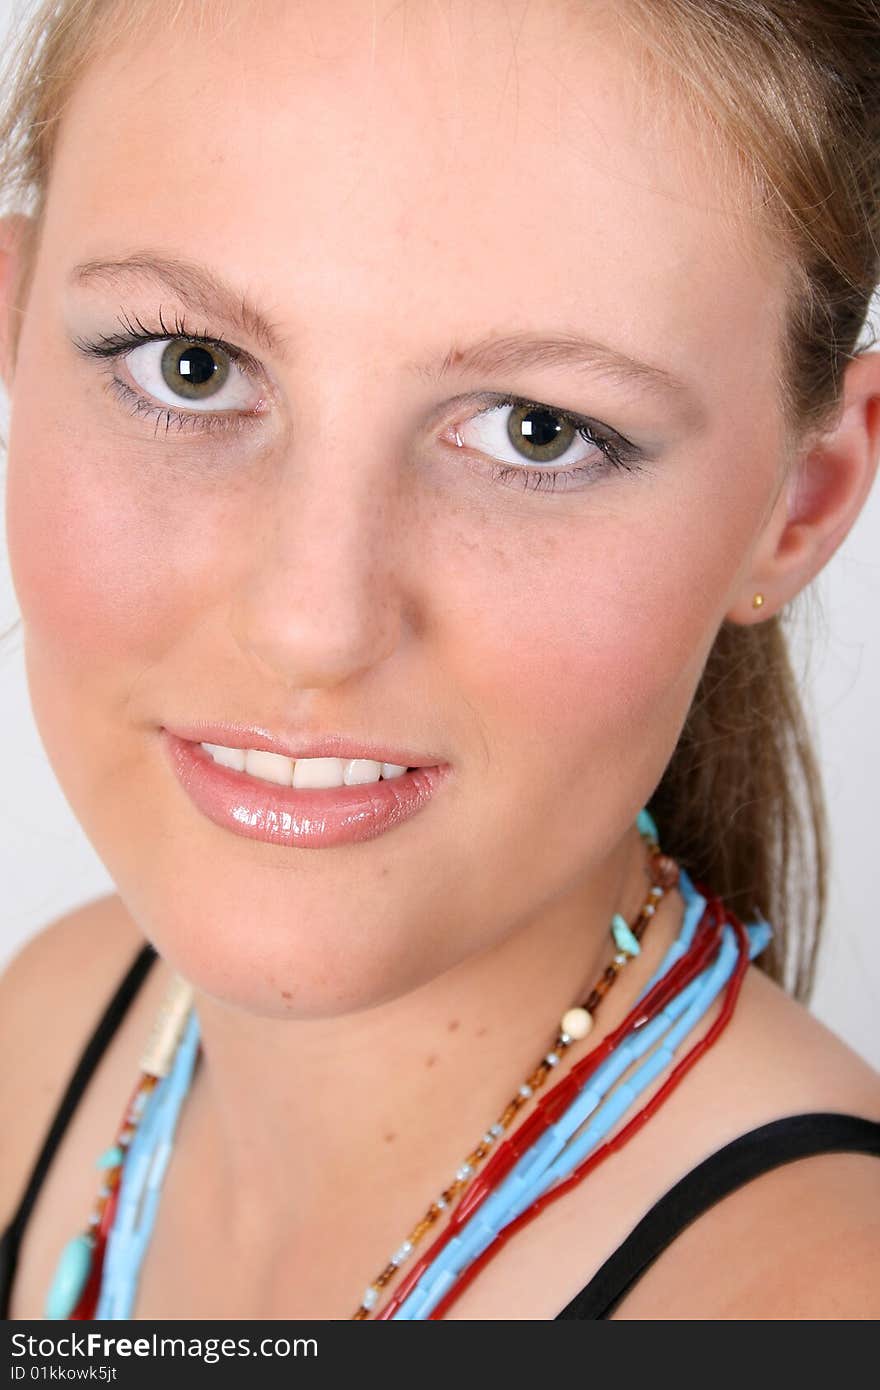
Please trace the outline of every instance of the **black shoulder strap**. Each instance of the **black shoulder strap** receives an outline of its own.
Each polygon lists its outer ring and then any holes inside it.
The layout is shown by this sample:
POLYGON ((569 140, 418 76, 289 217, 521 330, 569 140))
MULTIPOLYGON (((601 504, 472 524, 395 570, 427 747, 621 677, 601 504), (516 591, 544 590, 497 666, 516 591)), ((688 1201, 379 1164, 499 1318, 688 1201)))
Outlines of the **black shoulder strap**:
POLYGON ((55 1113, 14 1217, 0 1237, 0 1317, 8 1318, 8 1305, 22 1236, 38 1194, 70 1118, 104 1052, 118 1028, 131 1002, 157 957, 156 949, 148 941, 138 952, 110 1000, 98 1024, 83 1051, 55 1113))
POLYGON ((606 1318, 647 1269, 682 1230, 716 1202, 754 1177, 794 1159, 832 1151, 856 1151, 880 1156, 880 1122, 854 1115, 832 1112, 806 1112, 780 1118, 745 1133, 713 1153, 683 1177, 652 1206, 618 1248, 607 1259, 583 1290, 557 1315, 557 1319, 597 1319, 606 1318))

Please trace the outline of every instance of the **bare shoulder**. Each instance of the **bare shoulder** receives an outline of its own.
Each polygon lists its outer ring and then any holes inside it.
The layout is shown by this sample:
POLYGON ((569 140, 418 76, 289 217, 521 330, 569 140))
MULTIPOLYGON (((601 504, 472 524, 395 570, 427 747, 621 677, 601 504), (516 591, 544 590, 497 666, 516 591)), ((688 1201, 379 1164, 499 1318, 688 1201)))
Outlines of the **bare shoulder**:
MULTIPOLYGON (((686 1227, 652 1264, 618 1306, 613 1317, 629 1319, 873 1319, 880 1315, 880 1155, 843 1149, 795 1158, 747 1180, 686 1227)), ((711 1052, 716 1054, 706 1069, 695 1068, 689 1096, 682 1086, 682 1103, 700 1135, 695 1152, 682 1171, 741 1133, 771 1121, 799 1113, 835 1112, 880 1122, 880 1074, 838 1036, 758 969, 749 970, 733 1021, 711 1052)))
POLYGON ((0 1055, 15 1059, 15 1066, 0 1068, 0 1132, 4 1134, 3 1161, 0 1170, 0 1225, 6 1225, 20 1198, 22 1182, 33 1163, 53 1113, 93 1025, 144 938, 116 893, 86 903, 50 922, 25 942, 0 974, 0 1055))
POLYGON ((626 1319, 819 1320, 876 1319, 880 1314, 880 1162, 876 1156, 852 1152, 819 1154, 792 1161, 750 1180, 685 1229, 665 1251, 621 1303, 613 1317, 626 1319))

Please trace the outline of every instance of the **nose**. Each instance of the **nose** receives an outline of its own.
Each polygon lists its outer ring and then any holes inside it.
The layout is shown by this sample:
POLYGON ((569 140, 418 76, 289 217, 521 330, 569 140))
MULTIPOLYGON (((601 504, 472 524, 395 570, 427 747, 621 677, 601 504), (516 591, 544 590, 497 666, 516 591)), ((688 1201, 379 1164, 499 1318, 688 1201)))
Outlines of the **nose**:
POLYGON ((272 676, 299 689, 334 687, 360 675, 388 658, 400 641, 402 598, 398 569, 404 537, 402 509, 387 460, 381 470, 349 456, 343 461, 336 450, 315 449, 308 464, 297 458, 278 471, 277 488, 261 495, 262 523, 248 529, 252 547, 233 599, 232 623, 235 640, 246 655, 269 669, 272 676))

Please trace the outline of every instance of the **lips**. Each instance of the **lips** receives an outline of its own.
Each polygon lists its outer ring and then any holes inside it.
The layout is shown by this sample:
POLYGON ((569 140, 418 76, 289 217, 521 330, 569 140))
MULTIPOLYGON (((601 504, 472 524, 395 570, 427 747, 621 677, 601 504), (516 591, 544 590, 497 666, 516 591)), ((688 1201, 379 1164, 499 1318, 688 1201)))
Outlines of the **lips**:
MULTIPOLYGON (((413 768, 400 776, 370 784, 328 788, 300 789, 270 783, 216 763, 198 743, 214 742, 200 726, 197 739, 182 738, 165 727, 161 731, 161 743, 176 778, 195 806, 213 823, 246 838, 263 840, 280 846, 323 848, 369 840, 400 826, 425 808, 453 771, 448 763, 424 767, 407 762, 407 749, 377 750, 401 753, 400 763, 413 768)), ((226 729, 227 746, 260 747, 250 741, 254 731, 247 731, 247 742, 234 743, 226 729)), ((309 756, 344 756, 340 753, 325 751, 327 746, 309 756)), ((272 741, 268 751, 287 752, 272 741)))

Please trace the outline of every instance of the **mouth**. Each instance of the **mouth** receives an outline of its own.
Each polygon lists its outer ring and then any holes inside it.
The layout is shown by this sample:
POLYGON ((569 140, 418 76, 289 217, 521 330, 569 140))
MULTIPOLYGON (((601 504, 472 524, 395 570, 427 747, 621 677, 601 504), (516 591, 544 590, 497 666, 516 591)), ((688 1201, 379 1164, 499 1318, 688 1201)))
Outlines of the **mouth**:
POLYGON ((372 839, 411 819, 430 802, 452 771, 449 763, 430 765, 387 761, 376 758, 328 756, 293 758, 272 748, 251 745, 239 746, 185 738, 163 726, 160 732, 165 751, 179 782, 197 808, 213 822, 237 834, 282 845, 318 848, 372 839))

